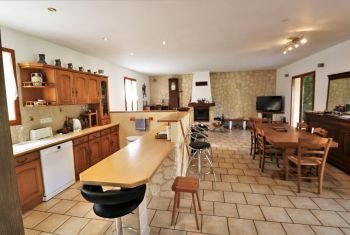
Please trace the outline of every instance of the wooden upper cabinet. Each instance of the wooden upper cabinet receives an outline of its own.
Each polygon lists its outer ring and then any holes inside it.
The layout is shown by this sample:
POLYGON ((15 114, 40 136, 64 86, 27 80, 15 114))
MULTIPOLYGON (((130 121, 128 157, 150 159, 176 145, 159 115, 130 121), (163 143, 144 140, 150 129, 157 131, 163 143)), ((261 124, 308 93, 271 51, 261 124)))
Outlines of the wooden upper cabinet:
POLYGON ((86 74, 75 73, 73 74, 74 80, 74 103, 79 104, 87 104, 89 101, 89 76, 85 75, 86 74))
POLYGON ((89 81, 89 103, 99 103, 100 101, 99 96, 100 96, 99 79, 98 77, 90 76, 89 81))
POLYGON ((73 104, 75 91, 74 93, 74 81, 72 73, 67 71, 61 70, 56 70, 56 82, 57 86, 58 102, 60 104, 73 104))

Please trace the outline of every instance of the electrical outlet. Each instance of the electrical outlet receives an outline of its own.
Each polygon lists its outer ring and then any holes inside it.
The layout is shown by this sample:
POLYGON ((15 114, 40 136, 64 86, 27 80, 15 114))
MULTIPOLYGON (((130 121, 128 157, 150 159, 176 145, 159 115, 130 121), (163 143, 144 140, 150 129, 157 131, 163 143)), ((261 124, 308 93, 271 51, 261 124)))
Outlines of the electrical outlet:
POLYGON ((44 118, 40 119, 40 122, 41 124, 50 123, 52 122, 52 118, 50 117, 46 118, 44 118))

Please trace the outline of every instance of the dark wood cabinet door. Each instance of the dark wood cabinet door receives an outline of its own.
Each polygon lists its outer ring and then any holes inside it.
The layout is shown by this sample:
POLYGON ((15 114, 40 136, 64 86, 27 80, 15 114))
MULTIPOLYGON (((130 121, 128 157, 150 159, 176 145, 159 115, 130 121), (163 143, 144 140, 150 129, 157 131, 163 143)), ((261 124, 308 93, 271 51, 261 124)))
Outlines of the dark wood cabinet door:
POLYGON ((117 152, 119 149, 119 134, 117 130, 116 132, 112 132, 110 135, 111 145, 111 154, 117 152))
POLYGON ((74 87, 75 103, 78 104, 87 104, 89 101, 89 76, 88 76, 84 74, 74 73, 74 87))
POLYGON ((22 212, 26 212, 38 204, 42 201, 43 191, 43 185, 41 171, 41 167, 40 160, 35 160, 16 167, 16 172, 19 195, 22 212))
POLYGON ((89 153, 89 145, 87 142, 85 143, 74 146, 74 157, 75 171, 76 179, 79 179, 79 174, 88 168, 89 168, 90 164, 89 153))
POLYGON ((58 103, 61 104, 73 104, 74 100, 73 100, 75 93, 74 87, 73 76, 71 72, 69 72, 61 70, 57 70, 56 73, 56 83, 57 89, 58 103))
POLYGON ((99 79, 98 77, 90 76, 89 81, 89 103, 98 103, 100 102, 99 97, 100 92, 99 89, 99 79))
POLYGON ((111 149, 110 134, 106 134, 108 135, 101 136, 101 157, 104 158, 108 157, 111 153, 111 149))
POLYGON ((100 138, 95 138, 97 139, 91 140, 89 142, 90 162, 90 166, 91 166, 97 163, 102 160, 101 151, 101 142, 100 138))

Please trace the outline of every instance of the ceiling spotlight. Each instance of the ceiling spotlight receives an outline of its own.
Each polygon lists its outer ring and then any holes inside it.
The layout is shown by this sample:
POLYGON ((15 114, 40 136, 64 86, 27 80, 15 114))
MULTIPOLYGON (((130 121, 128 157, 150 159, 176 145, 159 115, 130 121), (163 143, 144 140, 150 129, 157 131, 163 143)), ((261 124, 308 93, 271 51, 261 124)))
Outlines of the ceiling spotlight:
POLYGON ((102 40, 107 41, 109 39, 106 37, 102 37, 102 40))
POLYGON ((56 12, 57 10, 57 9, 52 7, 48 7, 48 11, 52 12, 56 12))
POLYGON ((284 49, 283 54, 287 54, 287 50, 285 50, 284 49))
POLYGON ((294 46, 296 48, 298 48, 300 46, 299 43, 295 43, 294 46))
POLYGON ((307 41, 307 39, 303 36, 299 36, 301 37, 289 37, 287 40, 289 41, 285 43, 287 44, 283 52, 283 54, 287 54, 288 51, 292 51, 295 47, 295 49, 300 47, 301 45, 306 43, 307 41))
POLYGON ((131 51, 130 56, 134 56, 134 53, 132 52, 131 51))
POLYGON ((304 37, 299 41, 303 44, 307 43, 307 39, 304 37))
POLYGON ((162 45, 166 45, 166 41, 164 39, 162 42, 162 45))
POLYGON ((292 51, 293 49, 292 45, 291 47, 290 45, 288 48, 289 51, 292 51))

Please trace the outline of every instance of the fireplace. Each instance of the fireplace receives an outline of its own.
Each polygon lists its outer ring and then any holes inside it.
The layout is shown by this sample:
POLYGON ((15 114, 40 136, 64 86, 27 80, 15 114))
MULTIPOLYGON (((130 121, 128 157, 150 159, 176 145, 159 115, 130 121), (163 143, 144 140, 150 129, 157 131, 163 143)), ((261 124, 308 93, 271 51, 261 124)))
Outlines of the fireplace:
POLYGON ((209 106, 205 106, 203 107, 194 107, 194 121, 195 121, 202 122, 200 121, 208 122, 209 120, 209 106))

